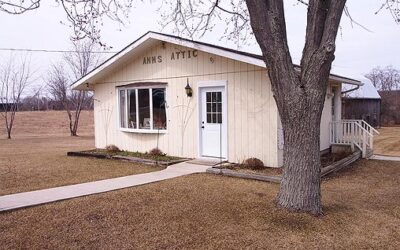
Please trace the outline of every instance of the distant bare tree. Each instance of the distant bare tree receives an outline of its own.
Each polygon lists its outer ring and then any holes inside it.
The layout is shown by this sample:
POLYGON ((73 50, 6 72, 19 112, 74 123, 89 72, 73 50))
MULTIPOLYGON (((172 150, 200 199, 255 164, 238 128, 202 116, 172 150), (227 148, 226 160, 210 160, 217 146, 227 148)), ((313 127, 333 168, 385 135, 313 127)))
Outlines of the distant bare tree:
POLYGON ((41 85, 36 87, 35 87, 32 89, 33 93, 33 97, 36 102, 36 108, 33 108, 39 111, 41 109, 41 105, 43 100, 42 100, 41 96, 43 89, 43 85, 41 85))
POLYGON ((70 75, 70 80, 75 81, 79 79, 85 75, 99 64, 101 58, 98 53, 95 52, 97 48, 97 44, 90 40, 80 40, 82 41, 73 42, 73 52, 69 52, 64 54, 64 59, 69 67, 70 72, 71 76, 70 75))
POLYGON ((77 131, 79 119, 79 114, 77 120, 75 115, 72 110, 73 104, 71 100, 71 96, 70 83, 68 76, 64 68, 61 64, 59 65, 53 65, 49 72, 47 81, 49 92, 52 96, 54 100, 61 102, 63 106, 67 113, 69 121, 69 127, 71 136, 77 136, 77 131))
POLYGON ((378 66, 378 67, 373 68, 369 73, 364 76, 369 79, 378 90, 384 91, 388 91, 400 89, 400 70, 397 69, 392 66, 387 66, 384 68, 382 68, 378 66))
POLYGON ((48 94, 45 88, 47 86, 43 85, 39 85, 32 87, 30 93, 24 95, 24 98, 22 98, 19 104, 19 111, 41 111, 48 110, 49 108, 49 98, 45 95, 49 95, 48 94))
POLYGON ((32 73, 30 67, 30 61, 28 57, 23 57, 20 62, 16 62, 12 57, 5 64, 1 65, 0 70, 0 105, 2 105, 1 112, 0 114, 3 116, 6 128, 7 134, 7 138, 11 140, 11 135, 15 119, 16 112, 18 111, 18 107, 23 94, 30 81, 32 77, 32 73))
POLYGON ((92 107, 93 98, 91 93, 87 91, 82 91, 72 90, 70 87, 71 83, 87 74, 92 69, 97 66, 100 61, 100 57, 95 53, 93 53, 96 47, 95 43, 91 41, 78 41, 73 44, 74 52, 69 52, 64 55, 64 60, 66 67, 62 66, 62 64, 57 65, 53 65, 49 73, 48 80, 48 85, 49 91, 55 101, 61 102, 68 115, 70 132, 71 136, 77 136, 81 111, 92 107))

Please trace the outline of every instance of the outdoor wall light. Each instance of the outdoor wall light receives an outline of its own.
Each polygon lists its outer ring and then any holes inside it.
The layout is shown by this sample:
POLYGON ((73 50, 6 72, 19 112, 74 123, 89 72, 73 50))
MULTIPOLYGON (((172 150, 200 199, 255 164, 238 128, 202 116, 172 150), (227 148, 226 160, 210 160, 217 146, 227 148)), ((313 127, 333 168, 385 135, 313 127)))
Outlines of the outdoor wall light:
POLYGON ((185 88, 186 95, 189 97, 192 97, 193 91, 190 85, 189 86, 189 81, 187 77, 187 84, 185 88))

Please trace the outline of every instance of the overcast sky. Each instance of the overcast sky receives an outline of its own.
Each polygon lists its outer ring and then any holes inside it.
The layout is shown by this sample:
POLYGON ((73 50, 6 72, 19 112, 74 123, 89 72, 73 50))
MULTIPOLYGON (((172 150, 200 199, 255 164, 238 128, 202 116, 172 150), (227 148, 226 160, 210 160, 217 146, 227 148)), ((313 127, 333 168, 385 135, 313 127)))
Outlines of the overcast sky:
MULTIPOLYGON (((373 14, 378 10, 382 0, 348 0, 348 7, 353 18, 371 31, 369 32, 357 26, 352 27, 348 18, 343 17, 340 34, 337 39, 336 57, 332 72, 359 79, 373 67, 391 65, 400 69, 400 26, 395 23, 389 12, 383 12, 377 15, 373 14)), ((65 50, 71 48, 69 36, 73 33, 70 28, 59 23, 66 20, 65 15, 62 8, 57 6, 55 1, 42 1, 42 5, 39 9, 20 15, 10 15, 0 12, 1 33, 0 38, 0 48, 65 50)), ((138 2, 131 11, 130 17, 125 27, 113 22, 107 22, 102 32, 102 41, 113 47, 113 51, 119 50, 149 30, 160 31, 160 18, 157 12, 158 4, 143 3, 138 2)), ((293 59, 296 64, 300 59, 304 43, 306 19, 306 8, 302 5, 296 4, 297 0, 286 0, 285 5, 289 44, 293 59)), ((32 66, 36 70, 37 84, 41 84, 41 77, 45 75, 49 65, 60 60, 62 54, 54 53, 31 52, 32 66)), ((224 22, 217 24, 216 31, 207 34, 199 40, 237 49, 235 44, 220 39, 220 31, 224 29, 224 22)), ((241 47, 240 49, 246 51, 260 53, 257 45, 254 41, 251 45, 241 47)), ((1 62, 11 55, 15 57, 22 53, 0 51, 1 62)), ((162 32, 170 33, 172 31, 167 29, 162 32)))

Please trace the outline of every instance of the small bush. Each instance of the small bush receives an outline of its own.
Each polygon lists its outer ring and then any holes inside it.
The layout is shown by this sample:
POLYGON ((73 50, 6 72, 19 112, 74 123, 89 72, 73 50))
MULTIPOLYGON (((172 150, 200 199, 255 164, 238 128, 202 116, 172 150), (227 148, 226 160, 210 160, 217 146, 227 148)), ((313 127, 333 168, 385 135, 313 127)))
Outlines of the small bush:
POLYGON ((150 150, 149 153, 150 155, 155 156, 163 156, 167 155, 165 154, 158 148, 154 148, 150 150))
POLYGON ((244 160, 241 165, 245 168, 254 169, 264 169, 264 164, 260 159, 256 158, 249 158, 245 160, 244 160))
POLYGON ((117 146, 110 144, 112 145, 107 145, 106 147, 106 151, 113 153, 122 151, 117 147, 117 146))

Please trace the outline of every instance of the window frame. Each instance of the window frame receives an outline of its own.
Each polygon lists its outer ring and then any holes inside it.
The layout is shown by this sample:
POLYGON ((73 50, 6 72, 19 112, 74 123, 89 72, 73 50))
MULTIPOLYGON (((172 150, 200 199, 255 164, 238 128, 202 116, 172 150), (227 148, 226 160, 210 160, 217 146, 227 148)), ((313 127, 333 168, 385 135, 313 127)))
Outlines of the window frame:
POLYGON ((146 86, 130 87, 132 86, 127 87, 121 86, 117 87, 117 118, 118 116, 117 122, 118 126, 117 126, 120 131, 126 132, 151 134, 164 133, 168 133, 168 119, 167 104, 165 105, 166 123, 166 129, 154 129, 153 112, 153 89, 165 89, 165 102, 167 98, 167 86, 163 85, 153 85, 151 86, 146 86), (139 125, 139 110, 138 104, 139 106, 138 94, 139 96, 138 89, 145 89, 149 90, 149 97, 150 119, 150 129, 136 128, 129 128, 128 123, 129 118, 128 109, 128 90, 135 90, 135 96, 136 96, 135 100, 136 104, 135 103, 136 111, 136 121, 139 125), (121 90, 124 90, 125 98, 125 105, 124 110, 126 118, 125 123, 125 127, 121 127, 121 117, 120 112, 121 114, 120 100, 121 90))

